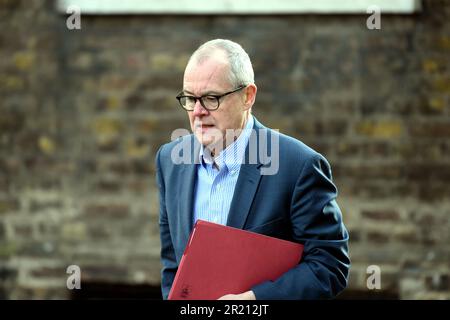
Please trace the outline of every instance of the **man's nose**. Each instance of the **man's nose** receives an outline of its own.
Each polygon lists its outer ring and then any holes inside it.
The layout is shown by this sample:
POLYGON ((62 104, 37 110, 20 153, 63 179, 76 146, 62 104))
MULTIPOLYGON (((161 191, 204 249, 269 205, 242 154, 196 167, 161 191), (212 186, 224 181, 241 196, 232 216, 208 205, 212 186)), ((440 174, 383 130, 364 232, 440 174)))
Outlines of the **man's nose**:
POLYGON ((197 99, 197 100, 194 106, 193 115, 196 116, 208 114, 208 110, 205 109, 201 104, 200 99, 197 99))

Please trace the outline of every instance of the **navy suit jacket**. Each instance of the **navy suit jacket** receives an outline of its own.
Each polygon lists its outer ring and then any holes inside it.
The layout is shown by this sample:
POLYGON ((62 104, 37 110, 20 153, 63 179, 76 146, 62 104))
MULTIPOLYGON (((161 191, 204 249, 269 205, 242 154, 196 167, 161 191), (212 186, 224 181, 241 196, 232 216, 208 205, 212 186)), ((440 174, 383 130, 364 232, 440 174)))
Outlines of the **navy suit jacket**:
MULTIPOLYGON (((254 129, 261 134, 251 135, 246 151, 246 161, 241 166, 226 225, 304 244, 304 252, 301 262, 276 280, 264 282, 252 288, 257 299, 308 299, 333 298, 346 287, 350 263, 348 252, 348 233, 342 221, 342 215, 336 202, 337 190, 333 183, 330 166, 324 157, 298 140, 264 127, 255 119, 254 129), (279 144, 279 168, 277 173, 272 175, 262 174, 262 168, 267 167, 267 161, 273 149, 271 142, 275 134, 279 144), (259 147, 264 144, 268 150, 258 157, 257 161, 249 161, 249 147, 253 142, 259 147), (260 142, 263 135, 269 143, 265 144, 260 142)), ((163 299, 167 298, 191 231, 193 227, 193 214, 194 192, 196 180, 196 167, 200 145, 192 133, 162 146, 156 155, 157 180, 159 189, 160 211, 159 221, 161 245, 162 279, 162 289, 163 299), (191 159, 190 163, 174 163, 171 157, 173 153, 181 155, 187 151, 191 159)))

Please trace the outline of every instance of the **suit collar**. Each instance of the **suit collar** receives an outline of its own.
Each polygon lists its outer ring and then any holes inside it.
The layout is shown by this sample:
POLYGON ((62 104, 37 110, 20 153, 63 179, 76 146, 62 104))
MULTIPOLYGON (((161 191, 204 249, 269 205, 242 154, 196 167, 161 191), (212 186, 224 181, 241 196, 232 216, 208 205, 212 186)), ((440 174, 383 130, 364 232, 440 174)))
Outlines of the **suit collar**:
POLYGON ((178 206, 179 215, 178 216, 181 233, 180 237, 184 238, 184 243, 187 243, 191 231, 193 227, 193 203, 195 194, 196 172, 196 166, 199 162, 199 152, 201 145, 197 140, 194 135, 190 135, 184 139, 183 142, 189 144, 185 151, 188 147, 191 152, 191 162, 187 164, 181 165, 181 173, 180 180, 178 184, 178 193, 175 198, 179 197, 178 206))
POLYGON ((260 130, 267 129, 254 117, 253 131, 248 142, 245 153, 245 161, 241 166, 239 175, 232 200, 227 221, 227 226, 243 229, 258 187, 260 182, 261 176, 260 168, 262 164, 260 157, 254 157, 254 153, 258 154, 258 147, 254 148, 255 146, 259 146, 259 134, 260 130))

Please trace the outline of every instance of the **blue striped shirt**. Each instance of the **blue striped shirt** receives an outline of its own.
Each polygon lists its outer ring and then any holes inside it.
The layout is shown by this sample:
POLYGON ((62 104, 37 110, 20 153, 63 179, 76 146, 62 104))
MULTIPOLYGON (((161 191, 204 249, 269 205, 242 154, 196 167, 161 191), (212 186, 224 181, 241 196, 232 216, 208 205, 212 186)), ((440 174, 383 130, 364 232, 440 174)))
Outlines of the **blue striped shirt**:
POLYGON ((204 220, 219 224, 226 225, 229 211, 239 173, 254 122, 252 114, 250 115, 244 129, 235 141, 228 146, 214 159, 209 154, 204 148, 200 148, 200 164, 197 165, 197 181, 195 189, 194 210, 193 218, 195 223, 198 219, 204 220))

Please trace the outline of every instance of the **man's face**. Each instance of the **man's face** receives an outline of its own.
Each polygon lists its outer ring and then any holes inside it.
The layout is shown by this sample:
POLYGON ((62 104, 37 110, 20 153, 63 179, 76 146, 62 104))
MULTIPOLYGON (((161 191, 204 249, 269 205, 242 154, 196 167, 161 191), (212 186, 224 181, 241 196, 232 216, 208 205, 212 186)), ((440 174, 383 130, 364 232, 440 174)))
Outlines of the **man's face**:
MULTIPOLYGON (((242 129, 244 125, 248 108, 245 105, 244 89, 221 98, 219 108, 213 111, 207 111, 197 100, 194 110, 188 112, 191 128, 196 137, 201 144, 205 146, 223 146, 220 142, 224 142, 226 129, 242 129)), ((227 78, 229 67, 227 61, 223 59, 211 57, 199 64, 195 61, 188 64, 184 76, 184 94, 191 95, 199 97, 207 94, 219 95, 236 89, 227 78)))

